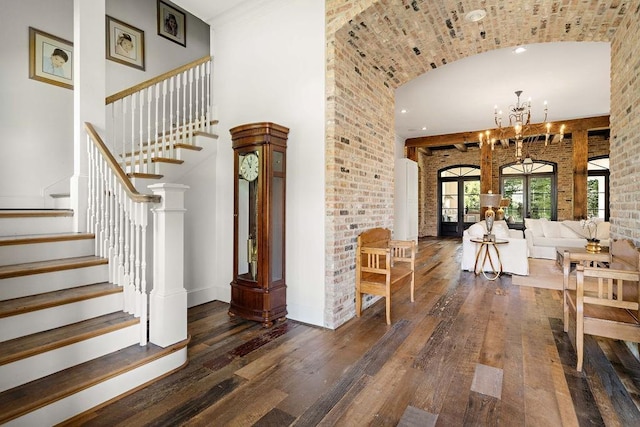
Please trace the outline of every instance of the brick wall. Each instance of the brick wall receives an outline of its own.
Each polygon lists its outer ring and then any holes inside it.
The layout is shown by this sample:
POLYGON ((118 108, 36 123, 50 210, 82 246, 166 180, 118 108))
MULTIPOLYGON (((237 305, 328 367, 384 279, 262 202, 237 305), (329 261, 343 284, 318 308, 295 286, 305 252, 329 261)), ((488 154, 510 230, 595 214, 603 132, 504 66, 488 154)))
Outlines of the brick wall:
MULTIPOLYGON (((432 155, 419 154, 419 162, 421 177, 419 184, 419 233, 421 237, 438 235, 438 213, 437 209, 438 171, 444 168, 456 165, 469 165, 480 166, 480 149, 476 146, 470 146, 465 153, 454 148, 431 151, 432 155)), ((533 159, 550 161, 557 164, 557 208, 559 220, 573 219, 573 169, 572 142, 570 138, 566 138, 562 143, 553 143, 544 148, 540 147, 532 152, 533 159)), ((500 167, 513 162, 515 158, 515 149, 512 144, 507 149, 497 144, 492 154, 492 168, 494 175, 492 182, 492 190, 496 192, 500 191, 499 175, 500 167)), ((589 136, 589 158, 609 154, 609 140, 600 135, 589 136)))
MULTIPOLYGON (((612 169, 619 168, 613 175, 612 228, 618 236, 634 236, 637 242, 639 226, 637 174, 638 146, 639 116, 634 109, 639 106, 638 51, 640 44, 638 6, 634 3, 615 0, 561 2, 541 0, 525 8, 519 0, 487 0, 481 3, 488 13, 481 33, 477 24, 465 23, 463 16, 478 5, 476 0, 403 2, 392 0, 326 0, 326 88, 327 94, 326 161, 326 298, 325 326, 335 328, 354 315, 354 242, 359 230, 373 226, 391 226, 393 222, 393 164, 394 116, 393 89, 432 69, 470 55, 517 44, 563 41, 612 41, 612 169)), ((422 179, 425 200, 436 200, 434 191, 422 179)), ((421 170, 438 170, 427 158, 421 166, 421 170)), ((430 206, 426 204, 421 210, 421 218, 428 218, 430 206)), ((564 200, 561 209, 564 216, 568 206, 564 200)), ((421 231, 428 227, 427 220, 421 224, 421 231)), ((563 200, 571 196, 563 193, 563 200)), ((563 176, 563 185, 569 181, 563 176)))
POLYGON ((630 11, 626 15, 612 39, 611 48, 612 52, 611 99, 611 119, 610 198, 611 233, 613 238, 631 238, 636 245, 640 245, 640 77, 640 2, 630 2, 630 11))

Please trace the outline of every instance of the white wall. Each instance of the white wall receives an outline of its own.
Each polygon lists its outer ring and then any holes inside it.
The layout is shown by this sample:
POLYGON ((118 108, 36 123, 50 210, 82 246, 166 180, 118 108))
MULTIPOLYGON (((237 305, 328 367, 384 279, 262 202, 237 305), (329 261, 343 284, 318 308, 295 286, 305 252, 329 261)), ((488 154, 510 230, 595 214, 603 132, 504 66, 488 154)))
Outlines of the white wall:
POLYGON ((325 247, 324 214, 325 210, 324 187, 324 122, 325 118, 324 57, 324 0, 269 0, 261 2, 251 2, 253 8, 237 9, 212 22, 213 82, 213 95, 219 118, 218 154, 215 160, 203 163, 184 182, 193 188, 186 194, 187 224, 186 284, 190 293, 189 305, 193 305, 213 298, 229 302, 232 276, 233 250, 233 153, 229 131, 231 127, 254 122, 273 122, 290 128, 287 151, 286 264, 288 318, 323 326, 325 293, 324 256, 325 247), (195 185, 202 180, 211 184, 207 187, 195 185))
POLYGON ((210 52, 209 37, 209 26, 204 22, 188 14, 186 29, 186 48, 157 34, 157 0, 106 0, 106 14, 143 31, 145 40, 145 71, 141 70, 109 60, 106 61, 107 81, 106 91, 108 95, 115 93, 189 62, 206 56, 210 52))
MULTIPOLYGON (((5 14, 8 18, 0 27, 0 35, 5 42, 0 48, 3 60, 0 70, 0 127, 3 131, 3 140, 0 146, 0 208, 43 208, 48 199, 43 196, 47 192, 69 192, 69 179, 73 173, 73 90, 29 79, 29 26, 72 42, 74 33, 73 19, 74 13, 73 0, 21 0, 6 3, 5 14)), ((146 72, 105 59, 107 80, 106 93, 110 94, 209 54, 209 25, 192 16, 188 16, 186 48, 157 35, 156 14, 157 0, 106 0, 106 13, 145 32, 146 72)), ((103 45, 95 47, 104 53, 107 48, 103 45)))
POLYGON ((44 208, 42 193, 46 187, 61 181, 67 182, 73 171, 73 91, 29 78, 29 26, 69 41, 73 41, 73 0, 22 0, 6 5, 3 23, 0 27, 0 38, 5 41, 0 48, 3 60, 0 69, 0 127, 3 133, 0 145, 0 208, 44 208))

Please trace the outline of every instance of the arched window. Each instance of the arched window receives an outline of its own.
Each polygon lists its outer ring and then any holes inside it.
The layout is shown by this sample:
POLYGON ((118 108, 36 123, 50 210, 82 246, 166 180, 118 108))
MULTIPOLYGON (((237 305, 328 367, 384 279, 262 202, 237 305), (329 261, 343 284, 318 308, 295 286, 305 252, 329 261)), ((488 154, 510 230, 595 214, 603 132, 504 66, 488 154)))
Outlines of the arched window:
POLYGON ((473 165, 457 165, 440 170, 438 175, 439 185, 439 209, 440 213, 439 224, 439 236, 461 236, 464 229, 480 220, 480 207, 479 203, 480 185, 480 167, 473 165))
POLYGON ((522 164, 516 163, 507 164, 500 168, 500 190, 503 197, 510 199, 510 205, 505 209, 505 217, 511 228, 524 228, 524 218, 544 218, 555 221, 557 217, 557 193, 556 189, 557 175, 557 166, 554 162, 534 161, 531 173, 525 173, 522 164))
POLYGON ((609 156, 600 156, 589 159, 588 164, 587 195, 587 215, 590 217, 596 217, 608 221, 609 219, 609 156))

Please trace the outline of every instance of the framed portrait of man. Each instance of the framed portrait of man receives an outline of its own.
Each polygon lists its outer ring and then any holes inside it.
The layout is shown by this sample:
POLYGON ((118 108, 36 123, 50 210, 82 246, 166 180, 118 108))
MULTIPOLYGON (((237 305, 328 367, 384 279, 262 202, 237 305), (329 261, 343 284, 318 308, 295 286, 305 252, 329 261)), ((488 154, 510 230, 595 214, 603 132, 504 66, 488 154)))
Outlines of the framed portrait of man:
POLYGON ((29 27, 29 78, 69 89, 73 89, 73 45, 71 42, 31 27, 29 27))
POLYGON ((161 0, 158 0, 157 9, 157 18, 158 34, 163 37, 183 46, 186 47, 186 14, 178 9, 161 0))

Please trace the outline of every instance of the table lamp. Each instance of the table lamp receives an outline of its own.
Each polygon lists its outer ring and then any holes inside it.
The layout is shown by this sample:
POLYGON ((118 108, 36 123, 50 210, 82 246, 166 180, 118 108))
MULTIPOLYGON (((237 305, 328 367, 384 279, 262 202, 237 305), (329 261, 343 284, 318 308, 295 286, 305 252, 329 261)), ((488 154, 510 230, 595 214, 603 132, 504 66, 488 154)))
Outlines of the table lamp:
POLYGON ((509 207, 511 202, 512 201, 508 198, 502 198, 500 201, 499 206, 496 212, 496 220, 504 220, 505 215, 504 210, 504 208, 509 207))
POLYGON ((492 229, 495 217, 495 212, 493 211, 493 207, 498 207, 502 198, 501 194, 493 194, 490 189, 489 192, 485 194, 480 194, 480 203, 481 207, 486 207, 485 216, 486 225, 487 229, 487 233, 483 237, 483 241, 495 241, 495 237, 492 233, 492 229))

